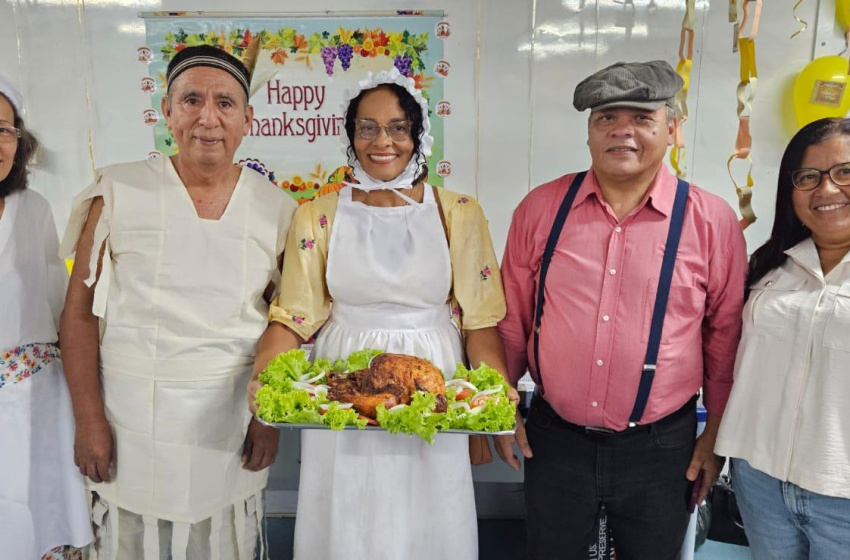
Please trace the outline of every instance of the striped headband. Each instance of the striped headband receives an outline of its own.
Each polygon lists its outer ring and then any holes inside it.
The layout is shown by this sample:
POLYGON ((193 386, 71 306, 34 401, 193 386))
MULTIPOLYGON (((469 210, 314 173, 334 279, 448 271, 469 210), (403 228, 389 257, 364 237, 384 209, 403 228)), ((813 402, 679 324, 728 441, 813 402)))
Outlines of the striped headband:
POLYGON ((237 80, 247 96, 249 95, 249 88, 250 76, 243 63, 233 56, 218 48, 206 45, 192 47, 188 47, 179 52, 172 60, 167 71, 167 86, 169 90, 174 80, 181 74, 192 67, 203 66, 217 68, 228 73, 237 80))

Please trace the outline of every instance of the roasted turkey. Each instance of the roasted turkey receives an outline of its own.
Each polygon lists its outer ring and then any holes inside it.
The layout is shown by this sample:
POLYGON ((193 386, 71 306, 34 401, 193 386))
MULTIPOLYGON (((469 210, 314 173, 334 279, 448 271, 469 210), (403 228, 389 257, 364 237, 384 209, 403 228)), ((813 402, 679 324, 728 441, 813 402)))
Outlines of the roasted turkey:
POLYGON ((445 412, 447 405, 445 394, 445 382, 441 370, 426 360, 408 355, 384 353, 377 356, 371 361, 369 368, 346 374, 331 371, 328 376, 328 383, 331 387, 327 394, 329 399, 353 404, 354 409, 364 416, 375 419, 377 415, 377 407, 381 405, 388 409, 399 404, 409 404, 413 391, 423 391, 437 394, 435 412, 445 412))

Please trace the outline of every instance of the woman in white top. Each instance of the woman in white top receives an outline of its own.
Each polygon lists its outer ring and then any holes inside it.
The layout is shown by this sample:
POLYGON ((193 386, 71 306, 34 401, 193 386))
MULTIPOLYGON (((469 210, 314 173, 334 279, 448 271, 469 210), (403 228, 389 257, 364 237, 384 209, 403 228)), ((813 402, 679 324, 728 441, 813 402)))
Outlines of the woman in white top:
MULTIPOLYGON (((504 316, 505 304, 498 267, 482 210, 473 199, 425 184, 426 162, 433 140, 429 134, 428 105, 412 81, 394 70, 371 76, 347 94, 344 106, 347 151, 356 183, 298 208, 286 244, 281 295, 270 311, 271 323, 258 348, 255 375, 275 354, 295 347, 321 327, 312 357, 336 359, 368 347, 430 359, 448 378, 466 357, 475 367, 482 361, 504 372, 505 360, 496 324, 504 316), (463 313, 462 339, 458 312, 452 322, 452 310, 463 313), (457 305, 447 303, 451 292, 457 305)), ((477 527, 467 436, 439 434, 433 446, 416 438, 377 432, 333 432, 313 430, 302 433, 301 471, 295 538, 295 560, 349 558, 377 560, 477 559, 477 527)), ((251 384, 251 397, 260 382, 251 384)))
POLYGON ((785 152, 780 166, 774 227, 770 239, 752 255, 748 279, 749 297, 744 309, 744 325, 735 368, 735 380, 717 440, 716 453, 732 457, 733 482, 753 555, 758 560, 826 560, 850 557, 850 353, 850 125, 849 119, 823 119, 807 125, 794 136, 785 152))
POLYGON ((21 115, 21 96, 9 81, 0 75, 0 557, 21 560, 80 559, 80 548, 92 540, 83 481, 73 462, 73 439, 74 425, 70 400, 60 358, 57 329, 68 278, 64 264, 58 256, 58 240, 52 214, 46 199, 27 188, 27 166, 37 146, 35 138, 26 130, 21 115))

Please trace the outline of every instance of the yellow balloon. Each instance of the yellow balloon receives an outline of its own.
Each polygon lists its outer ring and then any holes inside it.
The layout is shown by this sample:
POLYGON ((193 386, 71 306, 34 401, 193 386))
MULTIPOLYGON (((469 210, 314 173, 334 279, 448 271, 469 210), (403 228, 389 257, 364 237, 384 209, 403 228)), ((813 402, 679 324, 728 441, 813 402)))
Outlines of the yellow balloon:
POLYGON ((799 74, 795 80, 793 93, 796 118, 800 127, 819 119, 830 117, 845 117, 850 111, 850 80, 848 76, 848 59, 840 56, 826 56, 814 60, 799 74))
POLYGON ((836 0, 836 20, 841 26, 846 33, 850 28, 850 0, 836 0))

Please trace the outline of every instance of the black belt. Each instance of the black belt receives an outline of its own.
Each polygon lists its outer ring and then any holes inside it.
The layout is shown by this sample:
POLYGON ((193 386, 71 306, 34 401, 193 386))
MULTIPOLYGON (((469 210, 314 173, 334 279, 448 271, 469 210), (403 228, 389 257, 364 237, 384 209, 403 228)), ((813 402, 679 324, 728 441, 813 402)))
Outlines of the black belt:
POLYGON ((691 397, 682 407, 661 419, 651 423, 632 426, 620 431, 616 431, 608 428, 584 426, 572 423, 560 417, 551 406, 539 392, 535 391, 532 401, 531 408, 539 408, 547 414, 551 415, 561 427, 587 435, 596 435, 610 437, 623 436, 650 430, 653 425, 661 422, 672 421, 679 419, 686 416, 695 414, 698 395, 691 397))

